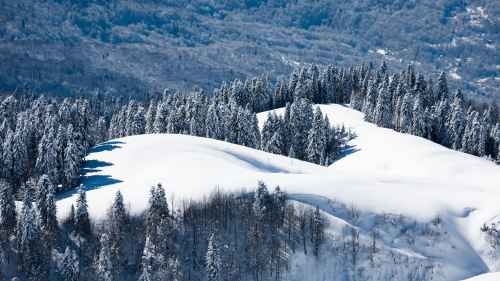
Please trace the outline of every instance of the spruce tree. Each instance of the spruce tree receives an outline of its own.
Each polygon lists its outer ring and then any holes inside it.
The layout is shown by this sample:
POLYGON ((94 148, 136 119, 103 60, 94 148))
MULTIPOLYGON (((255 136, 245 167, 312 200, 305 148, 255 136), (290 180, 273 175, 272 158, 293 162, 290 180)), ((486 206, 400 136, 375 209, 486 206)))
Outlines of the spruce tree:
POLYGON ((112 259, 111 242, 109 236, 105 233, 101 235, 100 242, 100 249, 97 263, 96 268, 97 266, 97 275, 99 281, 111 281, 118 280, 116 277, 116 273, 114 269, 112 259))
POLYGON ((412 117, 413 99, 410 93, 406 93, 404 97, 403 98, 400 109, 399 116, 398 127, 401 132, 405 133, 409 133, 411 132, 412 124, 412 117))
POLYGON ((222 265, 221 260, 218 243, 217 243, 214 232, 209 237, 207 250, 206 257, 206 263, 207 281, 223 281, 222 274, 222 265))
POLYGON ((291 137, 291 141, 294 151, 295 157, 302 160, 306 159, 307 137, 312 125, 313 116, 314 116, 312 105, 305 99, 298 99, 291 105, 290 114, 290 131, 293 135, 291 137))
POLYGON ((385 82, 382 85, 379 90, 377 99, 373 115, 373 122, 381 127, 390 128, 391 126, 393 111, 391 99, 392 99, 391 92, 390 92, 388 79, 386 78, 385 82))
POLYGON ((115 198, 108 215, 108 228, 110 244, 111 258, 112 256, 113 266, 116 272, 120 272, 122 263, 126 260, 124 249, 124 244, 126 240, 128 222, 128 215, 123 202, 123 197, 120 191, 117 191, 115 197, 115 198))
POLYGON ((65 251, 62 255, 60 262, 58 265, 58 271, 62 278, 66 281, 78 281, 79 279, 80 272, 79 271, 80 266, 78 257, 75 252, 68 247, 66 247, 65 251))
POLYGON ((461 149, 462 139, 465 127, 465 115, 464 110, 463 99, 460 91, 457 92, 453 100, 453 104, 451 106, 451 115, 449 120, 447 124, 448 130, 450 133, 449 139, 450 139, 452 149, 457 150, 461 149))
POLYGON ((326 129, 324 126, 323 116, 321 111, 319 107, 315 111, 311 129, 309 131, 306 152, 306 159, 312 163, 321 164, 326 156, 325 153, 327 143, 326 134, 326 129))
POLYGON ((449 95, 448 83, 447 82, 446 74, 445 72, 441 72, 439 77, 437 86, 436 95, 438 100, 447 100, 449 95))
POLYGON ((5 180, 0 180, 0 239, 3 241, 8 241, 9 237, 15 233, 15 229, 17 221, 16 214, 16 210, 14 198, 11 186, 5 180))
POLYGON ((88 206, 86 196, 86 192, 83 185, 80 185, 78 192, 78 197, 76 202, 76 206, 74 224, 74 228, 76 233, 82 237, 88 237, 91 233, 91 227, 90 220, 88 212, 88 206))
POLYGON ((19 255, 18 260, 18 265, 20 269, 20 273, 29 281, 44 280, 48 280, 49 268, 48 255, 50 258, 50 252, 45 248, 45 244, 39 242, 43 239, 41 227, 41 220, 36 211, 32 206, 31 197, 28 190, 25 194, 21 216, 18 226, 17 242, 18 246, 17 250, 19 255))
POLYGON ((319 207, 317 206, 313 214, 311 224, 311 228, 312 234, 311 238, 313 246, 313 254, 316 258, 317 257, 319 256, 321 244, 323 243, 325 239, 325 235, 324 231, 325 227, 325 221, 323 217, 320 212, 319 207))

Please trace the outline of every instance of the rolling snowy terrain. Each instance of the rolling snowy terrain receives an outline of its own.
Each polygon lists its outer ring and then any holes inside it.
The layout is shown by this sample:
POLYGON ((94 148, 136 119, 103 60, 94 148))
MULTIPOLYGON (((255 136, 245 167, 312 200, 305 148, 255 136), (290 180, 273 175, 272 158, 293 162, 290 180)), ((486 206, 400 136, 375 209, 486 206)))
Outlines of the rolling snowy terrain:
MULTIPOLYGON (((332 123, 353 129, 358 136, 351 141, 352 151, 329 167, 325 167, 220 141, 183 135, 141 135, 112 140, 96 146, 87 157, 85 180, 90 213, 93 218, 98 219, 104 216, 113 199, 116 190, 120 189, 132 214, 139 213, 147 208, 150 187, 160 183, 166 188, 168 199, 175 203, 182 199, 199 199, 209 195, 216 187, 226 190, 253 189, 259 179, 271 186, 279 185, 290 194, 292 199, 302 203, 320 207, 329 216, 330 226, 329 231, 333 236, 340 231, 335 225, 346 225, 359 229, 362 235, 368 235, 368 230, 380 216, 402 215, 400 220, 408 231, 416 235, 410 243, 399 232, 399 227, 384 226, 381 230, 381 241, 386 249, 413 258, 439 263, 441 280, 458 280, 482 273, 500 269, 500 264, 494 262, 479 228, 500 214, 500 168, 489 161, 448 149, 425 139, 384 129, 363 121, 362 113, 340 105, 320 105, 321 109, 329 118, 332 123), (439 226, 440 239, 430 240, 419 236, 419 225, 438 219, 443 222, 439 226), (348 212, 355 207, 359 212, 355 220, 348 212)), ((58 202, 59 216, 65 217, 77 194, 67 193, 58 202)), ((269 113, 262 113, 258 117, 261 125, 269 113)), ((484 278, 471 280, 490 280, 486 274, 484 278)), ((279 114, 284 110, 279 109, 275 112, 279 114)))

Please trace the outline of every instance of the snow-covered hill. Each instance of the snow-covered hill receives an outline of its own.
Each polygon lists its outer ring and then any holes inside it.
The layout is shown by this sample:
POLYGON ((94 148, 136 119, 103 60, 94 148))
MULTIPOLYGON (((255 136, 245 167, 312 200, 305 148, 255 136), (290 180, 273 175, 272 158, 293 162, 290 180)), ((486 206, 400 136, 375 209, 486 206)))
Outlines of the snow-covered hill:
MULTIPOLYGON (((240 190, 244 188, 254 188, 258 180, 263 180, 270 186, 280 185, 296 200, 306 204, 317 205, 334 220, 339 220, 363 230, 369 227, 371 218, 385 214, 400 214, 409 219, 425 223, 439 217, 444 221, 443 234, 445 238, 432 245, 426 245, 424 240, 410 244, 403 242, 386 227, 383 241, 388 248, 405 252, 408 256, 439 260, 443 267, 444 280, 457 280, 491 270, 499 269, 486 253, 486 245, 479 229, 482 224, 491 220, 500 213, 500 168, 489 161, 451 150, 424 139, 377 127, 364 121, 361 113, 340 105, 321 105, 322 111, 328 115, 331 123, 344 124, 354 130, 359 137, 351 141, 353 152, 326 168, 301 161, 215 140, 181 135, 143 135, 112 140, 97 146, 87 157, 88 162, 84 184, 89 189, 87 193, 90 213, 95 218, 101 218, 110 204, 116 190, 120 189, 133 214, 146 209, 150 187, 160 182, 164 185, 170 200, 177 202, 181 199, 202 198, 218 187, 225 190, 240 190), (346 214, 350 206, 355 206, 361 213, 360 219, 354 221, 346 214)), ((64 216, 77 196, 69 192, 58 201, 59 215, 64 216)), ((262 125, 268 113, 263 113, 258 116, 262 125)))

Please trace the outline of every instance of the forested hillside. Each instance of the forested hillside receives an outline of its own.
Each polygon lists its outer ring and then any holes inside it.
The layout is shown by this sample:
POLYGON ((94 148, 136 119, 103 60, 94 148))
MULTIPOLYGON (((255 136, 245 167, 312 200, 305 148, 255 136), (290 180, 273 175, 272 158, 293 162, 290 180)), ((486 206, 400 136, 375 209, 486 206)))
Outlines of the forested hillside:
POLYGON ((2 178, 13 184, 14 192, 19 195, 24 185, 30 178, 48 175, 59 191, 74 187, 78 182, 82 160, 91 146, 108 139, 148 133, 186 134, 222 140, 327 166, 343 155, 349 148, 346 143, 356 135, 347 128, 332 126, 319 109, 313 110, 312 103, 330 103, 349 104, 353 108, 364 112, 366 120, 380 126, 426 138, 450 148, 499 162, 500 132, 498 109, 493 104, 487 107, 465 100, 459 90, 451 93, 444 73, 434 80, 416 72, 412 65, 400 73, 391 73, 384 62, 378 69, 363 65, 350 68, 321 67, 316 65, 298 68, 287 78, 273 84, 264 75, 243 81, 238 80, 222 84, 211 97, 198 92, 184 93, 167 91, 162 95, 151 95, 139 100, 99 95, 83 98, 36 97, 20 93, 3 97, 0 104, 0 129, 2 178), (284 117, 270 115, 260 131, 255 113, 286 106, 284 117))
POLYGON ((498 54, 499 42, 498 30, 500 9, 498 1, 430 0, 419 1, 379 0, 348 1, 308 0, 290 1, 274 0, 252 1, 91 1, 41 1, 26 0, 16 1, 2 0, 0 14, 0 90, 7 91, 24 88, 38 92, 55 92, 70 95, 77 93, 88 94, 97 91, 129 96, 164 90, 167 86, 182 89, 197 86, 211 90, 224 80, 243 79, 267 72, 274 78, 285 75, 299 63, 308 63, 345 65, 386 59, 396 68, 402 69, 409 63, 417 64, 422 71, 434 75, 440 71, 450 72, 451 83, 462 88, 476 98, 487 97, 499 100, 498 54))

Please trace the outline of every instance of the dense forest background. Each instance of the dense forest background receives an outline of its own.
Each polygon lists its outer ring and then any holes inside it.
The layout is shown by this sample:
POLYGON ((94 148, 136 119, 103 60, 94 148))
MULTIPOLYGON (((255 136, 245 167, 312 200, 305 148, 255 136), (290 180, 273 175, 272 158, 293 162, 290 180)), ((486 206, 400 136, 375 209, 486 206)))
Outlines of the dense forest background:
POLYGON ((148 1, 65 1, 1 0, 0 5, 0 90, 9 91, 25 87, 40 93, 49 91, 67 95, 78 93, 88 94, 97 91, 123 95, 134 95, 163 90, 166 86, 184 89, 198 86, 210 91, 224 80, 244 79, 269 71, 273 80, 287 74, 299 63, 350 65, 368 61, 389 60, 394 68, 402 69, 409 63, 417 64, 422 71, 435 74, 441 71, 450 72, 450 84, 463 88, 466 95, 473 93, 472 97, 499 100, 498 64, 500 4, 496 1, 438 0, 402 1, 398 0, 322 1, 303 0, 293 1, 274 0, 222 1, 148 1))

